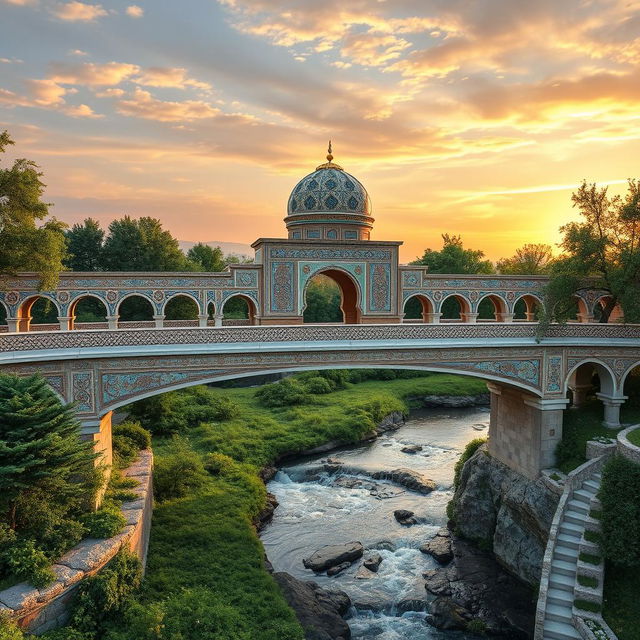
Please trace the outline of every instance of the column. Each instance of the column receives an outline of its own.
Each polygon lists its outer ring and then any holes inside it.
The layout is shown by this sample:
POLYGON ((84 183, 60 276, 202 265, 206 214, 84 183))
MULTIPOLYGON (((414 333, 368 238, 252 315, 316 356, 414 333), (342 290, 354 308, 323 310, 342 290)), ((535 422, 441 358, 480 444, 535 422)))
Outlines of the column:
POLYGON ((108 323, 108 327, 111 331, 112 330, 118 329, 118 325, 119 315, 107 315, 106 318, 108 323))
POLYGON ((467 312, 469 313, 462 312, 461 315, 463 322, 468 323, 476 323, 479 314, 476 312, 467 312))
POLYGON ((208 314, 204 313, 206 314, 199 314, 198 317, 198 322, 199 322, 198 326, 202 328, 203 327, 207 327, 208 315, 208 314))
POLYGON ((620 396, 616 397, 602 393, 596 393, 596 396, 602 401, 604 408, 604 416, 603 425, 608 428, 614 429, 618 429, 621 427, 620 418, 620 408, 627 398, 627 396, 620 396))
POLYGON ((593 386, 592 384, 574 384, 569 387, 571 390, 573 395, 572 408, 578 408, 584 405, 586 401, 589 391, 592 390, 593 386))
POLYGON ((7 317, 6 319, 8 327, 8 332, 19 332, 20 330, 20 318, 14 317, 7 317))
POLYGON ((214 313, 214 325, 215 327, 219 327, 223 326, 223 314, 219 313, 221 314, 216 313, 215 315, 214 313))
POLYGON ((439 324, 441 319, 442 313, 438 312, 439 313, 431 313, 423 314, 424 320, 426 323, 430 323, 439 324))
POLYGON ((526 321, 528 322, 532 322, 536 321, 536 315, 535 311, 529 312, 531 311, 527 311, 526 314, 526 321))
POLYGON ((556 463, 555 450, 562 437, 563 419, 563 413, 569 401, 565 398, 550 399, 532 398, 524 397, 524 404, 537 412, 534 418, 539 436, 538 465, 538 472, 543 469, 554 467, 556 463))
POLYGON ((497 322, 510 323, 512 323, 514 319, 514 314, 505 312, 503 313, 499 312, 496 314, 496 318, 497 322))
POLYGON ((155 322, 155 328, 163 328, 164 324, 165 315, 163 314, 155 314, 154 313, 153 318, 155 322))
POLYGON ((95 459, 95 466, 99 466, 104 467, 105 473, 103 486, 96 496, 96 508, 100 505, 108 482, 113 462, 112 447, 112 413, 111 411, 101 417, 91 417, 83 418, 81 424, 81 439, 93 442, 95 452, 102 454, 95 459))
POLYGON ((584 323, 590 323, 594 321, 594 317, 593 314, 587 313, 578 313, 577 316, 579 322, 584 323))
POLYGON ((74 326, 75 316, 58 316, 58 319, 61 331, 69 331, 73 330, 74 326))

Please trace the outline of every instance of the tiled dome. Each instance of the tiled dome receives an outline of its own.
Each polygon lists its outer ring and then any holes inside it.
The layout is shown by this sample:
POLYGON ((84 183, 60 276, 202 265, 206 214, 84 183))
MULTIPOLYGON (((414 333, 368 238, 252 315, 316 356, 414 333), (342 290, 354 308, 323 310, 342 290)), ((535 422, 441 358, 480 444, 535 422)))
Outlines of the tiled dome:
POLYGON ((369 216, 371 208, 369 196, 363 185, 355 178, 343 170, 334 165, 326 167, 321 167, 301 180, 293 190, 288 200, 287 215, 298 215, 308 213, 343 213, 369 216))

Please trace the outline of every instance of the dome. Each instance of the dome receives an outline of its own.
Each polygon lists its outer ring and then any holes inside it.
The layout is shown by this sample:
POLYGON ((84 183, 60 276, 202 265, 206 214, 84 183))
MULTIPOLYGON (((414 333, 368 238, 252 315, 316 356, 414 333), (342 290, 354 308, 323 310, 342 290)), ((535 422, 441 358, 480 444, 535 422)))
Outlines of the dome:
POLYGON ((320 168, 306 176, 299 182, 293 190, 288 200, 287 215, 293 215, 307 213, 323 213, 328 212, 335 213, 358 214, 368 216, 371 208, 369 196, 363 185, 351 175, 335 165, 334 167, 320 168))
POLYGON ((317 167, 315 171, 302 178, 294 188, 288 200, 286 223, 290 238, 296 239, 337 240, 369 240, 374 220, 371 216, 371 204, 367 191, 359 181, 340 166, 334 163, 330 143, 326 162, 317 167))

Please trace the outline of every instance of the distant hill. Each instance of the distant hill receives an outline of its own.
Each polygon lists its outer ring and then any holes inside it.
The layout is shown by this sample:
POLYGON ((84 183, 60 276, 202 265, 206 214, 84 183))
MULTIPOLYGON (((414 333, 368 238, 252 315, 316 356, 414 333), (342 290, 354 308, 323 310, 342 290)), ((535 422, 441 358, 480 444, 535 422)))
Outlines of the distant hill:
MULTIPOLYGON (((204 241, 201 243, 214 247, 219 246, 225 255, 232 254, 240 256, 247 256, 253 259, 254 251, 248 244, 227 242, 211 241, 204 241)), ((194 241, 185 241, 179 240, 180 247, 185 253, 192 247, 199 243, 194 241)))

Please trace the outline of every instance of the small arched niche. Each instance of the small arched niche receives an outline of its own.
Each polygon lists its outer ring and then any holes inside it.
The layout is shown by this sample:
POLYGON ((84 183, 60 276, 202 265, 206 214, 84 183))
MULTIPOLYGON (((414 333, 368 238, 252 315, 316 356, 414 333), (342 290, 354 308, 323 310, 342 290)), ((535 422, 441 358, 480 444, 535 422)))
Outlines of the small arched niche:
POLYGON ((341 322, 347 324, 355 324, 360 322, 361 312, 358 304, 359 300, 358 288, 351 276, 338 269, 327 269, 313 276, 307 283, 304 294, 304 300, 303 323, 322 323, 341 322))
POLYGON ((251 325, 255 324, 256 312, 255 304, 252 299, 247 296, 241 294, 237 294, 230 297, 225 301, 222 309, 224 325, 251 325))
POLYGON ((416 294, 407 299, 403 309, 405 322, 430 322, 433 316, 433 306, 430 300, 425 296, 418 294, 416 294))

